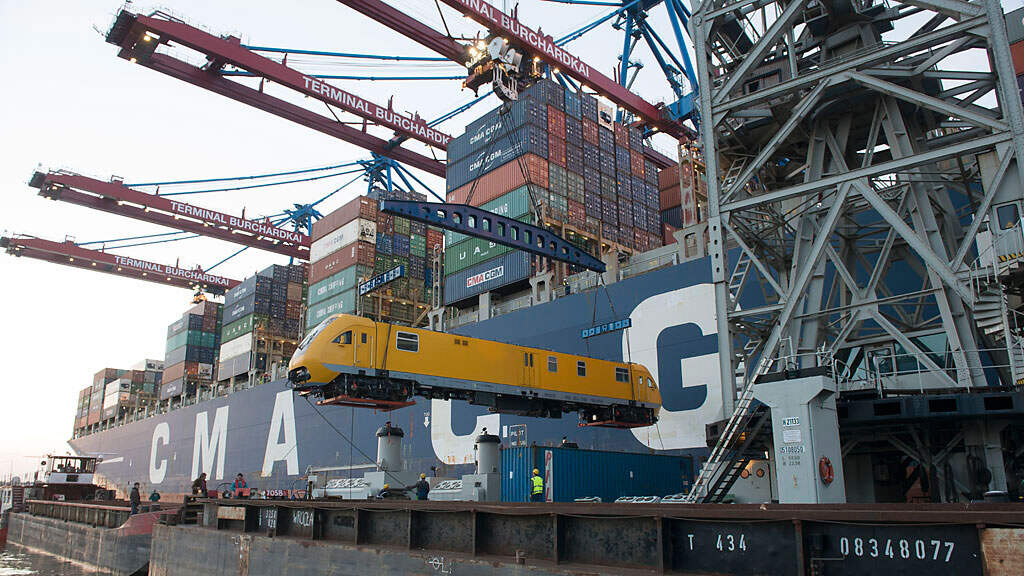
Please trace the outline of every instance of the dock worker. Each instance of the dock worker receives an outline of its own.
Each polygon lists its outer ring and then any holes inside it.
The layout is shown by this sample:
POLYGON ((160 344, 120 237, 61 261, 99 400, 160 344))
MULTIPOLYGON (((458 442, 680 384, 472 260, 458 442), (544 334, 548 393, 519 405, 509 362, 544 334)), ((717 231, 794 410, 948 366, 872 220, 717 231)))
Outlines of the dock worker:
POLYGON ((377 499, 384 499, 390 496, 389 484, 385 483, 381 489, 376 496, 377 499))
POLYGON ((427 500, 430 489, 430 484, 426 481, 426 477, 425 473, 421 473, 419 481, 412 487, 416 489, 417 500, 427 500))
POLYGON ((242 473, 238 473, 232 487, 233 492, 237 495, 240 490, 247 488, 247 484, 242 473))
POLYGON ((153 510, 159 510, 159 502, 161 498, 160 494, 155 487, 149 496, 149 501, 151 502, 150 509, 153 510))
POLYGON ((192 495, 198 495, 204 497, 208 496, 207 484, 206 480, 207 474, 203 472, 193 481, 192 486, 192 495))
POLYGON ((533 475, 531 478, 531 485, 530 502, 544 502, 544 481, 540 474, 539 470, 535 468, 533 471, 533 475))
POLYGON ((138 513, 141 500, 140 490, 140 486, 137 481, 133 486, 130 493, 129 501, 131 506, 130 515, 134 515, 138 513))

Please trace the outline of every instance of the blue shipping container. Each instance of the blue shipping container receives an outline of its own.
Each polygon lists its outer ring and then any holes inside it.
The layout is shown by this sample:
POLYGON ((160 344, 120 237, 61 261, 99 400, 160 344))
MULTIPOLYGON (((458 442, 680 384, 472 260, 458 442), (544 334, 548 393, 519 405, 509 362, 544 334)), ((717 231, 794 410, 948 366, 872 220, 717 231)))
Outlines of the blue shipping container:
POLYGON ((623 496, 664 496, 688 491, 693 480, 693 462, 691 457, 654 454, 600 451, 558 447, 528 446, 502 449, 502 502, 529 502, 530 479, 533 469, 538 469, 545 480, 546 499, 556 502, 571 502, 578 498, 598 496, 606 503, 623 496))
POLYGON ((444 304, 448 305, 515 282, 529 278, 532 273, 532 254, 518 250, 514 250, 494 259, 475 265, 451 275, 446 276, 444 282, 444 304))
POLYGON ((548 137, 546 129, 532 124, 528 124, 511 133, 503 133, 504 137, 492 140, 490 144, 475 149, 473 153, 459 161, 449 165, 446 171, 446 191, 451 191, 525 154, 534 154, 543 158, 547 157, 548 137))
POLYGON ((502 107, 495 109, 468 125, 464 134, 452 139, 447 148, 449 162, 454 163, 486 147, 493 141, 506 136, 507 132, 513 132, 525 124, 532 124, 547 130, 547 105, 543 97, 525 96, 509 106, 508 114, 500 114, 502 107))
POLYGON ((233 289, 228 290, 225 294, 224 307, 231 306, 239 301, 249 297, 256 293, 265 293, 272 288, 272 279, 265 276, 258 275, 249 277, 233 289))

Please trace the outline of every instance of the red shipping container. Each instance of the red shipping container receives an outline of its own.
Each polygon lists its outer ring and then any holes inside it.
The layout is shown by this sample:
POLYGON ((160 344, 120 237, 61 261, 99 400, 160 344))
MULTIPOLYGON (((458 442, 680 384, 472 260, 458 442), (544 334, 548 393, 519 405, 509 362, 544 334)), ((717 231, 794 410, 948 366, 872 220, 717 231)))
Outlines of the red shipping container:
POLYGON ((663 245, 669 245, 677 242, 673 234, 679 229, 671 225, 663 222, 662 225, 662 239, 663 245))
POLYGON ((432 257, 435 247, 442 247, 444 234, 439 230, 428 227, 426 236, 427 248, 428 253, 427 258, 432 257))
POLYGON ((629 131, 627 125, 620 123, 615 123, 614 126, 615 141, 616 145, 628 148, 629 146, 629 131))
POLYGON ((309 283, 314 284, 353 265, 358 264, 373 266, 375 255, 375 245, 364 241, 356 241, 338 250, 327 257, 313 263, 309 283))
POLYGON ((678 165, 673 165, 659 171, 658 176, 658 186, 660 190, 673 186, 679 183, 680 176, 679 173, 678 165))
POLYGON ((568 212, 568 221, 571 225, 583 228, 586 218, 585 208, 583 204, 575 201, 570 200, 567 202, 568 212))
POLYGON ((548 158, 549 162, 565 167, 567 163, 567 150, 565 140, 558 138, 554 133, 549 133, 548 140, 548 158))
POLYGON ((364 218, 372 221, 377 219, 377 201, 363 196, 359 196, 341 207, 313 223, 311 240, 315 241, 357 218, 364 218))
POLYGON ((475 188, 472 182, 462 186, 451 192, 447 196, 449 203, 465 204, 470 190, 473 189, 473 196, 470 203, 479 206, 526 184, 520 161, 525 164, 530 183, 544 189, 548 189, 548 161, 531 153, 518 158, 488 173, 477 180, 475 188))
POLYGON ((583 140, 598 147, 599 145, 599 127, 597 123, 587 119, 583 119, 582 124, 583 140))
POLYGON ((548 129, 549 135, 555 135, 564 140, 566 132, 565 113, 550 105, 548 105, 548 129))
POLYGON ((634 150, 630 152, 631 166, 631 173, 635 176, 642 178, 644 177, 644 156, 639 152, 634 150))
POLYGON ((163 381, 168 382, 179 379, 184 378, 186 374, 191 375, 199 374, 199 363, 195 362, 182 362, 172 366, 166 367, 163 372, 163 381))
POLYGON ((217 331, 217 316, 203 316, 202 327, 202 331, 205 332, 212 333, 217 331))

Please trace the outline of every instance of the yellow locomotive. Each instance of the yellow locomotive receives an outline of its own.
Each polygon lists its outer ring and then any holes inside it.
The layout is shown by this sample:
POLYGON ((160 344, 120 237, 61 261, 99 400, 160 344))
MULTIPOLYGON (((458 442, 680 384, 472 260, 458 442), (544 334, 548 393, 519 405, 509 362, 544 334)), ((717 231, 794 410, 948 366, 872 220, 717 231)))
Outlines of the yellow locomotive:
POLYGON ((562 413, 579 412, 581 425, 620 427, 644 426, 656 423, 661 404, 660 392, 647 369, 638 364, 608 361, 372 321, 368 318, 342 314, 325 319, 302 340, 289 365, 289 379, 297 392, 322 398, 321 403, 367 407, 388 410, 410 405, 413 395, 442 399, 457 399, 489 407, 493 411, 539 417, 560 417, 562 413))

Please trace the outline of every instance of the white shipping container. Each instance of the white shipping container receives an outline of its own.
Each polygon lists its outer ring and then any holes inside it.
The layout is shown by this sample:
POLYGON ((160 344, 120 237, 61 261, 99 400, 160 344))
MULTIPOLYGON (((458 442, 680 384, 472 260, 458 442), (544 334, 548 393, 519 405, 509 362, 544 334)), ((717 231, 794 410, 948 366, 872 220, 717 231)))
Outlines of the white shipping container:
POLYGON ((213 376, 213 364, 200 363, 198 366, 198 375, 200 379, 208 380, 212 380, 213 376))
POLYGON ((220 358, 232 358, 248 352, 252 350, 253 333, 247 333, 221 345, 220 352, 220 358))
POLYGON ((326 257, 345 246, 359 240, 376 244, 376 222, 369 220, 357 218, 312 243, 310 250, 310 262, 313 263, 326 257))

